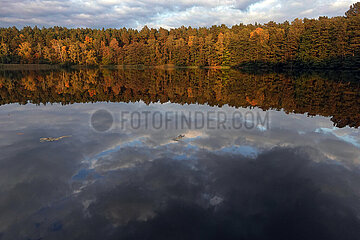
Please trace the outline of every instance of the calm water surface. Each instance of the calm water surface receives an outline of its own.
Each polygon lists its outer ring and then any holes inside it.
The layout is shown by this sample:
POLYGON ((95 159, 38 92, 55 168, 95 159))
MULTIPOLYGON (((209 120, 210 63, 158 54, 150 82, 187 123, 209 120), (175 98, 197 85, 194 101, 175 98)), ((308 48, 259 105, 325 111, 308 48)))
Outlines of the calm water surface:
POLYGON ((0 71, 0 239, 360 239, 360 137, 358 127, 360 123, 360 87, 356 74, 310 73, 297 74, 275 73, 244 73, 232 70, 92 70, 64 71, 0 71), (40 141, 41 138, 56 138, 66 136, 61 139, 40 141))

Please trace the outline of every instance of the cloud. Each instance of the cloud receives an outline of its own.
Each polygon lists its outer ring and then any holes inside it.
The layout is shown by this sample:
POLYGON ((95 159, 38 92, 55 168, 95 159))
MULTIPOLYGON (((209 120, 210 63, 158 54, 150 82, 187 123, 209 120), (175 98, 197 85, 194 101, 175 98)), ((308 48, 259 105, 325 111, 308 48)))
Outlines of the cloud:
MULTIPOLYGON (((218 236, 231 236, 236 239, 246 236, 250 239, 290 239, 300 236, 305 239, 338 239, 339 234, 347 239, 356 239, 360 233, 360 222, 358 218, 360 204, 358 187, 360 176, 356 169, 349 169, 342 166, 325 162, 319 163, 314 162, 321 153, 312 148, 275 148, 260 155, 254 159, 238 155, 203 152, 200 158, 183 161, 165 157, 148 162, 143 162, 130 169, 119 169, 108 173, 99 181, 74 197, 66 197, 30 215, 40 203, 44 204, 55 190, 50 188, 57 182, 47 181, 46 175, 40 173, 35 180, 13 189, 8 201, 18 205, 16 197, 19 193, 30 195, 34 193, 41 197, 26 199, 28 204, 19 209, 25 218, 21 218, 6 231, 3 239, 19 238, 19 232, 22 238, 35 238, 39 236, 52 239, 60 239, 65 235, 67 239, 99 239, 99 237, 110 239, 158 239, 165 235, 167 239, 179 238, 184 239, 218 239, 218 236), (220 198, 224 200, 214 206, 211 203, 212 198, 220 198)), ((12 212, 2 211, 7 216, 12 212)), ((55 173, 53 179, 60 175, 55 173)))
POLYGON ((172 28, 183 26, 207 26, 223 24, 230 25, 242 23, 252 23, 257 22, 264 23, 272 20, 279 21, 291 20, 306 17, 311 18, 325 15, 332 16, 343 15, 352 3, 352 0, 345 0, 341 1, 327 0, 323 1, 317 0, 294 1, 276 0, 212 0, 208 1, 202 0, 195 1, 185 0, 140 0, 136 1, 126 0, 94 0, 90 1, 76 0, 66 0, 62 1, 50 0, 3 0, 0 6, 0 27, 15 26, 19 27, 36 25, 41 26, 89 27, 94 28, 110 27, 117 28, 125 27, 140 28, 144 26, 172 28))

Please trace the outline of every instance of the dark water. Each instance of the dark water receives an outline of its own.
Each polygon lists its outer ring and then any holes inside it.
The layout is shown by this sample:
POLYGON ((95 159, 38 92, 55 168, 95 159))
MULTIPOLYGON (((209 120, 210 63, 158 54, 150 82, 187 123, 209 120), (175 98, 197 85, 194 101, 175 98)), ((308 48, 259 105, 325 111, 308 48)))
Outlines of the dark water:
POLYGON ((231 70, 222 71, 216 70, 93 70, 25 72, 17 71, 0 72, 0 239, 360 239, 360 136, 357 128, 360 124, 360 86, 355 73, 247 73, 231 70), (66 136, 58 139, 40 141, 41 138, 66 136))

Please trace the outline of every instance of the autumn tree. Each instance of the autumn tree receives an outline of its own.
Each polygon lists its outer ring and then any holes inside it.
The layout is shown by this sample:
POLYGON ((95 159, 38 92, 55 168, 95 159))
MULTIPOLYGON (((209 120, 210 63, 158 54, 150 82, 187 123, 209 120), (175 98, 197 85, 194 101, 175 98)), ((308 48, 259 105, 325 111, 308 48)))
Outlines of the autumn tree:
POLYGON ((19 45, 18 52, 19 56, 22 57, 22 61, 26 63, 31 63, 32 57, 32 51, 31 44, 28 42, 24 42, 19 45))
POLYGON ((354 3, 344 16, 334 17, 319 17, 319 19, 296 19, 292 22, 277 23, 272 21, 265 24, 241 24, 235 25, 230 28, 225 25, 195 28, 184 26, 169 30, 162 28, 157 29, 145 27, 140 30, 123 28, 119 29, 93 29, 85 28, 69 29, 62 27, 42 28, 32 27, 25 27, 19 30, 15 27, 7 28, 0 28, 0 63, 27 63, 80 64, 87 65, 106 64, 156 65, 171 64, 185 66, 216 66, 267 67, 302 68, 347 68, 356 69, 360 64, 360 20, 359 9, 360 3, 354 3))
POLYGON ((357 2, 350 6, 350 8, 345 14, 346 17, 350 17, 359 16, 360 14, 360 2, 357 2))

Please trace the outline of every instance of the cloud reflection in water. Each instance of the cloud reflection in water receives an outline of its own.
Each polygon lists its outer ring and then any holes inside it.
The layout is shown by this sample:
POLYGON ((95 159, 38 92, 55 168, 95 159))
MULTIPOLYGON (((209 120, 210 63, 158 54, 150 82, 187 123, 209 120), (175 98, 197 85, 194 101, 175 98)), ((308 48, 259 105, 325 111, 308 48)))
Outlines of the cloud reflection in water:
MULTIPOLYGON (((1 239, 97 239, 102 238, 119 239, 286 239, 355 239, 360 236, 359 219, 359 180, 358 166, 360 153, 358 130, 350 128, 334 129, 330 120, 323 117, 308 118, 304 115, 270 111, 271 123, 270 129, 242 129, 235 131, 219 129, 159 129, 112 131, 98 134, 89 127, 89 116, 95 108, 105 108, 114 113, 127 110, 168 111, 178 109, 190 111, 206 111, 214 108, 203 105, 152 104, 148 105, 140 103, 85 104, 42 106, 12 104, 1 107, 0 121, 3 127, 0 131, 1 146, 0 169, 0 225, 1 239), (52 143, 39 143, 40 137, 56 136, 71 135, 73 137, 52 143), (186 134, 184 141, 174 142, 171 138, 180 134, 186 134)), ((223 106, 220 110, 232 112, 234 108, 223 106)), ((250 111, 262 111, 256 108, 250 111)))

